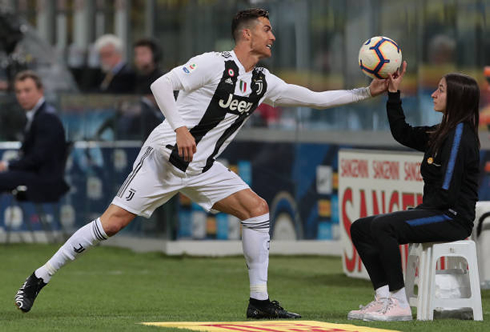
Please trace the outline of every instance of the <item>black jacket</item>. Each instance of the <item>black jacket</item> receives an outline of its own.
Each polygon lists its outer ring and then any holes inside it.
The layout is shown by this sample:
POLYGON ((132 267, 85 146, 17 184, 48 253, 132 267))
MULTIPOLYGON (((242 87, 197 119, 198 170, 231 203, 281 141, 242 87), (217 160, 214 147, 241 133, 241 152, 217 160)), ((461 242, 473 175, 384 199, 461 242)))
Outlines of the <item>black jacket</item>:
POLYGON ((20 158, 9 162, 9 170, 15 170, 32 172, 36 175, 37 181, 28 185, 28 199, 34 201, 55 201, 69 189, 64 179, 65 163, 67 151, 64 128, 53 107, 48 106, 45 101, 37 111, 32 121, 29 131, 25 133, 25 137, 20 150, 20 158))
POLYGON ((448 133, 437 153, 433 154, 430 150, 428 144, 430 131, 436 128, 427 126, 413 127, 406 123, 399 92, 388 94, 387 111, 392 135, 399 143, 424 153, 424 158, 421 164, 421 173, 424 183, 423 203, 416 208, 437 209, 456 217, 455 219, 468 227, 472 227, 475 214, 475 205, 478 200, 479 154, 479 147, 477 137, 470 124, 466 123, 460 123, 448 133))
POLYGON ((135 82, 136 76, 130 65, 126 63, 121 67, 117 73, 113 75, 109 81, 107 86, 103 88, 102 83, 108 74, 99 71, 98 92, 110 94, 133 94, 135 91, 135 82))

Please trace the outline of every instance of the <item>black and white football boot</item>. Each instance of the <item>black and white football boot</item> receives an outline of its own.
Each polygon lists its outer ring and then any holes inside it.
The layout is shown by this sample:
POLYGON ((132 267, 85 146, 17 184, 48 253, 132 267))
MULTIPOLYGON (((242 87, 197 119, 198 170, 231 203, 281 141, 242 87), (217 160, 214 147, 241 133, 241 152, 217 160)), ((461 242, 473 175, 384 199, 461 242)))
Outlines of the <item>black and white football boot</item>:
POLYGON ((33 305, 36 298, 41 290, 46 284, 42 278, 37 278, 33 272, 26 280, 17 293, 15 297, 15 304, 18 308, 24 312, 29 312, 33 305))
POLYGON ((251 298, 247 310, 247 318, 258 319, 275 319, 279 318, 292 319, 301 318, 301 315, 297 314, 298 313, 289 312, 282 307, 280 305, 278 301, 272 301, 268 300, 262 301, 256 300, 251 298))

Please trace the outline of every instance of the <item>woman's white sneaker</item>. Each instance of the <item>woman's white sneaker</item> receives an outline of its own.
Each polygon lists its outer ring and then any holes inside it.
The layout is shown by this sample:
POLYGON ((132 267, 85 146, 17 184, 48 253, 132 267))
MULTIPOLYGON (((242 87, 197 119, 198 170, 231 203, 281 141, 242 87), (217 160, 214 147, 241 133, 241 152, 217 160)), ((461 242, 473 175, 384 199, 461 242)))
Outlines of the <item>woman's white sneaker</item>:
POLYGON ((348 319, 351 320, 363 320, 365 315, 366 314, 370 312, 374 312, 382 309, 384 304, 389 299, 385 298, 379 298, 375 297, 375 300, 374 300, 365 306, 360 305, 360 306, 358 310, 353 310, 348 313, 348 319))
POLYGON ((380 310, 367 313, 364 316, 364 321, 412 321, 412 314, 411 309, 409 305, 402 307, 397 299, 393 298, 389 298, 384 304, 380 310))

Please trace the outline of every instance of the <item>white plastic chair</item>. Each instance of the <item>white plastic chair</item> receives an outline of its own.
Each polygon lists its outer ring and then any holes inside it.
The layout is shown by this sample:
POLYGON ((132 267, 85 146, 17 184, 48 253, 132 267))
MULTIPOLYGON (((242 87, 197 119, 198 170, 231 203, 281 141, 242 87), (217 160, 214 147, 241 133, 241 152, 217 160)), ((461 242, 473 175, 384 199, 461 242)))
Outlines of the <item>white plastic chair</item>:
POLYGON ((476 249, 475 243, 470 240, 463 240, 454 242, 442 243, 416 243, 410 244, 405 281, 407 295, 410 305, 417 308, 417 320, 433 320, 435 309, 452 309, 471 308, 473 312, 473 319, 480 321, 483 319, 479 278, 476 249), (448 257, 448 265, 453 264, 453 266, 449 266, 446 272, 450 272, 468 275, 468 278, 462 278, 469 283, 470 293, 469 297, 451 298, 441 298, 436 296, 436 285, 437 263, 441 257, 448 257), (465 264, 461 267, 461 259, 453 259, 457 257, 465 259, 465 264), (415 294, 415 286, 417 283, 418 289, 417 294, 415 294))

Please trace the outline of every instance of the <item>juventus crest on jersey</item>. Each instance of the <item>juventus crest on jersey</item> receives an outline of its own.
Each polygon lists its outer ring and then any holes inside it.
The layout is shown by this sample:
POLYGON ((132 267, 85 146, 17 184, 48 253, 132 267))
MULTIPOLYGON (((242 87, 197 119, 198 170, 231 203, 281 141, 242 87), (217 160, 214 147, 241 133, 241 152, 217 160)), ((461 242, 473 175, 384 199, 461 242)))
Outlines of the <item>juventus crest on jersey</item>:
POLYGON ((189 60, 185 65, 174 68, 172 72, 181 82, 184 88, 179 94, 177 105, 180 115, 196 141, 197 149, 192 162, 186 162, 178 154, 175 142, 175 133, 166 120, 152 133, 149 139, 153 144, 160 145, 164 143, 163 147, 169 155, 169 160, 175 167, 188 174, 199 174, 209 169, 216 158, 232 140, 248 118, 262 102, 273 104, 287 84, 263 67, 257 67, 247 73, 233 51, 204 53, 189 60))

